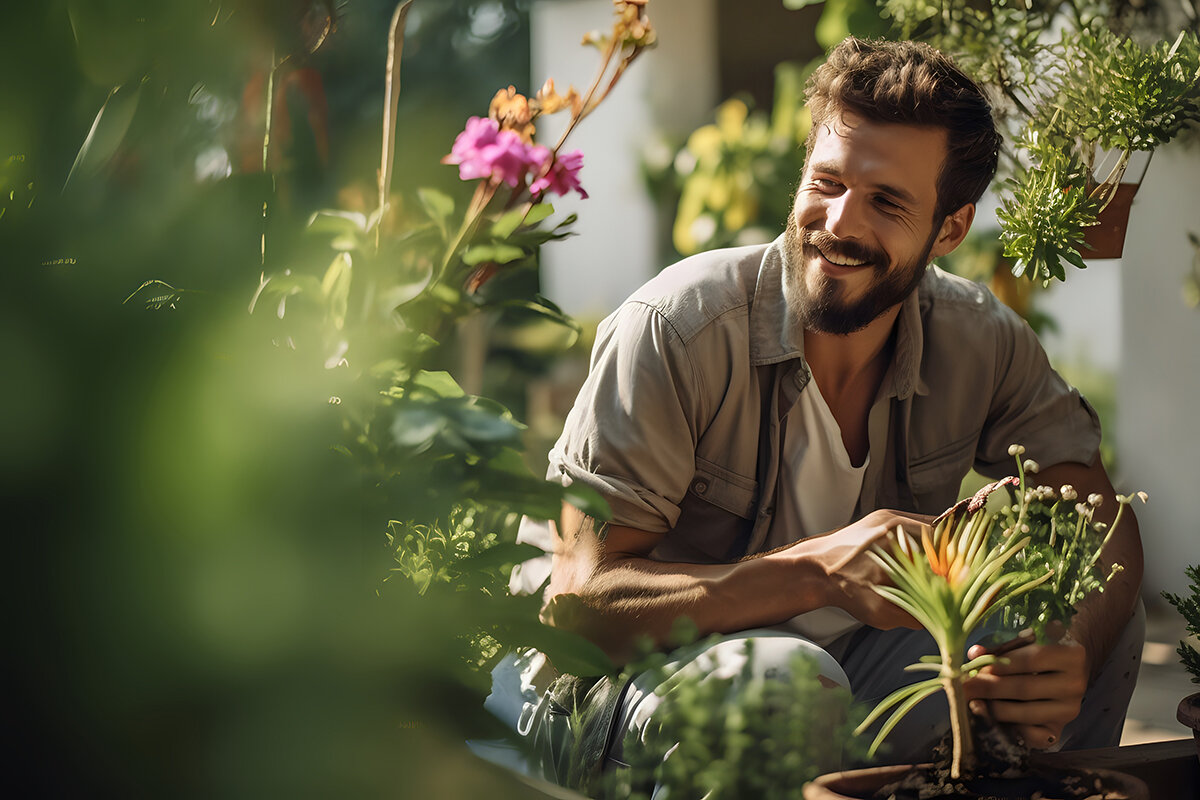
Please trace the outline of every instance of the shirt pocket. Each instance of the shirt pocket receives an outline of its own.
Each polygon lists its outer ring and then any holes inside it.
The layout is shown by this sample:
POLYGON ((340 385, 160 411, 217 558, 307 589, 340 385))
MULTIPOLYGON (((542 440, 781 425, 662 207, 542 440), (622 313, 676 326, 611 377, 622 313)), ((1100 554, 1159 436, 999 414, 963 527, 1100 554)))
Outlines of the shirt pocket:
POLYGON ((695 463, 695 473, 687 492, 706 502, 744 519, 749 519, 753 517, 759 487, 755 480, 738 474, 705 459, 697 457, 695 463))
POLYGON ((924 454, 913 457, 909 462, 908 471, 909 487, 915 495, 940 494, 947 491, 956 496, 962 480, 972 466, 979 436, 978 431, 924 454))

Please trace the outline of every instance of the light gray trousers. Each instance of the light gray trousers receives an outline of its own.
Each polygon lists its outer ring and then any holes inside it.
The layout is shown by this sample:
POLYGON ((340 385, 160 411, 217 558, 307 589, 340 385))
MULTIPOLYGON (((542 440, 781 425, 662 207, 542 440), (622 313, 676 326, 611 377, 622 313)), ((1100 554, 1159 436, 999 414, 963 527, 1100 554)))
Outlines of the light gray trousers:
MULTIPOLYGON (((845 635, 824 649, 797 635, 757 629, 723 637, 719 641, 682 648, 674 654, 671 667, 705 676, 739 677, 747 659, 745 641, 753 640, 751 673, 760 679, 786 674, 791 656, 801 651, 815 659, 821 675, 851 690, 855 700, 872 707, 895 690, 924 676, 903 670, 925 655, 937 655, 936 645, 927 632, 902 629, 887 631, 865 628, 845 635)), ((1096 679, 1086 691, 1078 717, 1065 728, 1056 749, 1083 749, 1117 745, 1137 677, 1145 634, 1145 613, 1141 601, 1096 679)), ((916 763, 929 760, 934 747, 950 728, 945 698, 939 692, 916 706, 888 736, 889 749, 880 753, 879 762, 916 763)), ((648 724, 659 715, 671 713, 672 695, 668 688, 660 695, 661 673, 636 675, 625 691, 618 708, 608 760, 625 764, 627 734, 633 733, 637 742, 648 724)))

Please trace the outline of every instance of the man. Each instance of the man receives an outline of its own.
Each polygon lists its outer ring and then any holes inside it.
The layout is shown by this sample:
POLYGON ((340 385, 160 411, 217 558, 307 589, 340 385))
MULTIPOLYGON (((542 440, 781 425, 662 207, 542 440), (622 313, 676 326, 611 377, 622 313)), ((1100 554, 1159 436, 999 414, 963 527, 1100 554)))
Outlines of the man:
MULTIPOLYGON (((900 529, 914 534, 952 502, 969 468, 997 478, 1013 471, 1009 445, 1019 442, 1042 467, 1038 482, 1110 497, 1115 493, 1098 458, 1099 426, 1092 409, 1052 371, 1031 329, 982 288, 926 265, 956 248, 971 227, 977 202, 994 174, 999 142, 987 101, 977 86, 941 54, 922 44, 849 40, 838 45, 810 82, 808 100, 813 117, 804 169, 785 233, 771 245, 702 254, 669 268, 633 295, 600 328, 589 375, 551 457, 551 475, 599 490, 612 507, 612 522, 602 526, 567 505, 558 530, 527 524, 522 535, 554 553, 544 618, 587 635, 620 662, 642 635, 664 644, 676 619, 686 616, 704 633, 728 634, 714 649, 676 654, 679 663, 710 670, 746 638, 756 637, 755 656, 779 663, 798 648, 815 654, 824 675, 872 703, 914 678, 901 669, 934 647, 914 620, 873 591, 886 578, 865 552, 900 529)), ((1136 611, 1142 566, 1138 529, 1132 521, 1110 541, 1103 558, 1125 570, 1080 612, 1062 644, 1024 646, 968 683, 974 706, 1011 725, 1032 748, 1116 744, 1133 683, 1142 630, 1136 611)), ((583 700, 616 716, 598 749, 619 758, 624 736, 670 705, 638 680, 583 700)), ((909 719, 893 758, 924 758, 946 728, 945 711, 929 700, 926 713, 909 719)), ((550 739, 553 713, 545 702, 526 712, 525 726, 550 739)))

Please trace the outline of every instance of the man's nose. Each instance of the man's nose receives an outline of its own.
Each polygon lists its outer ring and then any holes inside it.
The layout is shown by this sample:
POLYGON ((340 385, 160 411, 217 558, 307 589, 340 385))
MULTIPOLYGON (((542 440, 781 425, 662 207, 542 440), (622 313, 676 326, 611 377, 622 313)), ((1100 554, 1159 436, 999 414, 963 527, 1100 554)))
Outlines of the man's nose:
POLYGON ((861 238, 865 221, 865 209, 860 198, 855 192, 846 191, 835 197, 830 199, 826 208, 826 230, 840 239, 845 238, 861 238))

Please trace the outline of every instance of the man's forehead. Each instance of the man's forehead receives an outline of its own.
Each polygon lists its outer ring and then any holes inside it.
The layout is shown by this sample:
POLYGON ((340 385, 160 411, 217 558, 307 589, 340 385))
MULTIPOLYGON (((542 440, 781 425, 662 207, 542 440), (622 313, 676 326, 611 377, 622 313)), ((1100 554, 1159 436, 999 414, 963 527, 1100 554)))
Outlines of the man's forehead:
POLYGON ((936 182, 946 155, 947 132, 944 128, 869 121, 846 112, 840 118, 819 126, 806 162, 809 171, 820 168, 826 170, 835 169, 840 173, 848 170, 867 175, 888 175, 892 181, 902 179, 914 189, 924 188, 936 192, 936 182))

